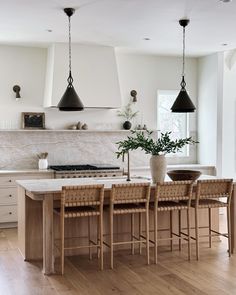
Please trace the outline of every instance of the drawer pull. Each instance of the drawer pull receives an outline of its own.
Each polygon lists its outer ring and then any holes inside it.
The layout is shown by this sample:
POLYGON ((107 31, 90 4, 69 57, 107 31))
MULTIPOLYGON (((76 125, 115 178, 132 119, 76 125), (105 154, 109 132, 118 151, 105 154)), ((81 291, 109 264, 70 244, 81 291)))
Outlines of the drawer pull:
POLYGON ((10 182, 12 182, 11 178, 9 181, 10 182))
POLYGON ((12 212, 9 212, 9 215, 12 215, 12 212))
POLYGON ((12 197, 11 193, 9 196, 10 197, 12 197))

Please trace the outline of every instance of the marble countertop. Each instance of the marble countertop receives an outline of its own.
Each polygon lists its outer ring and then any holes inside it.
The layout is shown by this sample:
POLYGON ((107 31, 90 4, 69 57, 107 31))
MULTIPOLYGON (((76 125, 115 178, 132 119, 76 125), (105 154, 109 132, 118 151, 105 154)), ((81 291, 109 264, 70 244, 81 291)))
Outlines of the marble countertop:
MULTIPOLYGON (((39 194, 56 193, 60 192, 63 186, 79 185, 100 184, 104 184, 105 189, 110 189, 112 185, 116 183, 118 184, 127 183, 125 175, 124 177, 111 177, 99 178, 77 178, 55 179, 48 179, 26 180, 17 180, 18 185, 22 187, 27 191, 33 194, 39 194)), ((147 176, 132 176, 130 183, 140 183, 147 182, 151 183, 151 177, 147 176)), ((199 179, 216 179, 216 177, 207 175, 201 175, 199 179)), ((170 179, 167 175, 165 181, 170 181, 170 179)))
MULTIPOLYGON (((207 169, 211 169, 216 167, 212 165, 195 164, 169 164, 168 166, 167 164, 167 169, 201 169, 202 168, 207 169)), ((148 166, 144 166, 140 167, 131 167, 131 170, 148 170, 151 168, 148 166)))
MULTIPOLYGON (((86 185, 91 185, 104 184, 105 189, 111 189, 112 184, 119 183, 127 183, 125 175, 124 177, 120 177, 90 178, 75 178, 53 179, 48 179, 26 180, 17 180, 16 182, 22 187, 26 190, 34 194, 55 193, 61 191, 62 187, 63 186, 86 185)), ((151 182, 151 177, 139 177, 137 176, 132 178, 132 180, 128 183, 136 183, 151 182)))
POLYGON ((49 169, 47 170, 31 169, 13 169, 15 170, 11 169, 13 170, 0 170, 0 175, 9 174, 22 174, 20 173, 26 174, 31 173, 35 174, 40 173, 38 174, 43 173, 54 173, 54 171, 49 169))

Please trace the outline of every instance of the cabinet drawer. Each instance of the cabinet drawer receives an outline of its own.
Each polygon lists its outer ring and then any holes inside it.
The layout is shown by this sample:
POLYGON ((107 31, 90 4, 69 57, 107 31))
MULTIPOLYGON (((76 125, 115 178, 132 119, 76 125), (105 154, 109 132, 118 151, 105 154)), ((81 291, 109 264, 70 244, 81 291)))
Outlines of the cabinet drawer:
POLYGON ((1 176, 0 179, 0 187, 3 186, 7 187, 6 186, 10 187, 13 186, 17 186, 16 180, 21 180, 26 179, 24 180, 31 179, 35 179, 52 178, 47 175, 48 174, 43 175, 37 174, 39 175, 30 175, 32 174, 26 175, 24 175, 20 174, 22 175, 17 175, 1 176))
POLYGON ((7 222, 17 222, 17 207, 16 205, 12 205, 10 206, 0 206, 0 223, 7 222))
POLYGON ((8 187, 10 188, 0 188, 0 205, 6 205, 17 204, 17 189, 13 187, 8 187))

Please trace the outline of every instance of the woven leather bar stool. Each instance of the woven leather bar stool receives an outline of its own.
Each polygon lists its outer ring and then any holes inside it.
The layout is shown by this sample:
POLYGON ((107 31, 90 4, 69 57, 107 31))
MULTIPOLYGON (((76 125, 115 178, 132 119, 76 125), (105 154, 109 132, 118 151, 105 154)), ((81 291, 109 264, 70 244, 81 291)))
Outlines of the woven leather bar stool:
POLYGON ((110 203, 108 208, 109 212, 110 226, 110 230, 109 235, 110 239, 109 243, 104 244, 110 248, 110 266, 113 270, 113 252, 114 246, 119 245, 132 244, 132 254, 134 251, 134 245, 137 243, 146 243, 146 250, 147 264, 149 264, 149 209, 150 187, 150 183, 134 183, 132 184, 113 184, 112 187, 110 199, 110 203), (131 214, 131 240, 127 241, 114 242, 113 222, 114 216, 121 215, 125 214, 131 214), (145 214, 146 225, 145 230, 146 235, 145 239, 140 239, 134 236, 134 214, 141 214, 145 214))
POLYGON ((191 206, 195 209, 195 238, 191 237, 196 241, 196 259, 199 260, 199 238, 204 237, 209 237, 209 248, 212 244, 212 236, 223 236, 228 238, 228 248, 229 258, 231 255, 231 234, 230 211, 230 206, 232 194, 233 184, 233 179, 218 179, 216 180, 201 180, 197 181, 196 195, 196 199, 191 202, 191 206), (225 207, 227 211, 227 233, 221 233, 212 229, 211 218, 211 209, 215 208, 219 208, 221 207, 225 207), (209 219, 209 235, 199 235, 199 229, 207 227, 199 227, 199 219, 198 214, 200 209, 208 209, 209 219))
POLYGON ((179 249, 181 248, 181 239, 187 240, 188 244, 188 259, 190 260, 191 253, 190 242, 190 207, 191 203, 192 191, 193 186, 192 181, 173 181, 171 182, 157 183, 155 191, 154 203, 150 203, 150 210, 154 211, 154 240, 149 241, 154 244, 154 260, 157 265, 157 259, 158 241, 169 240, 171 241, 171 251, 173 248, 173 240, 179 240, 179 249), (179 229, 179 233, 174 233, 173 228, 172 211, 181 211, 186 209, 187 213, 187 234, 183 235, 179 229), (158 228, 158 213, 163 211, 170 212, 170 229, 162 229, 162 230, 158 228), (170 231, 170 238, 158 238, 158 231, 170 231), (187 203, 180 203, 184 200, 187 203))
POLYGON ((64 274, 64 258, 65 250, 78 249, 85 248, 89 248, 89 255, 91 259, 91 248, 96 248, 100 250, 100 269, 103 270, 103 212, 104 190, 104 185, 82 185, 80 186, 66 186, 62 187, 61 198, 61 208, 55 208, 54 212, 60 216, 60 234, 61 232, 60 243, 61 269, 61 274, 64 274), (65 220, 73 218, 81 218, 86 216, 88 219, 88 245, 81 245, 66 247, 65 244, 65 220), (97 220, 99 225, 99 239, 97 239, 97 242, 92 241, 90 237, 90 217, 97 216, 97 220))

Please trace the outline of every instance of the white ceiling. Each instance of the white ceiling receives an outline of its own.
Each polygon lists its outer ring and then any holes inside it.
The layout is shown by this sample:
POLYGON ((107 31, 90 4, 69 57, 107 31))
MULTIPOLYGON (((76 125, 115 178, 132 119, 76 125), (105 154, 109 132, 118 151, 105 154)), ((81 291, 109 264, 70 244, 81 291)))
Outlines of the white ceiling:
POLYGON ((53 42, 67 42, 68 28, 67 18, 63 11, 64 6, 78 8, 72 18, 72 42, 93 43, 118 47, 122 50, 128 50, 166 55, 180 55, 182 48, 182 29, 178 23, 178 19, 186 17, 191 19, 186 31, 186 50, 188 56, 198 56, 228 49, 236 48, 236 0, 228 3, 223 3, 219 0, 6 0, 0 0, 0 43, 40 46, 44 46, 53 42), (151 41, 143 41, 146 36, 151 41), (227 43, 227 46, 222 46, 222 43, 227 43), (51 29, 51 33, 46 30, 51 29))

